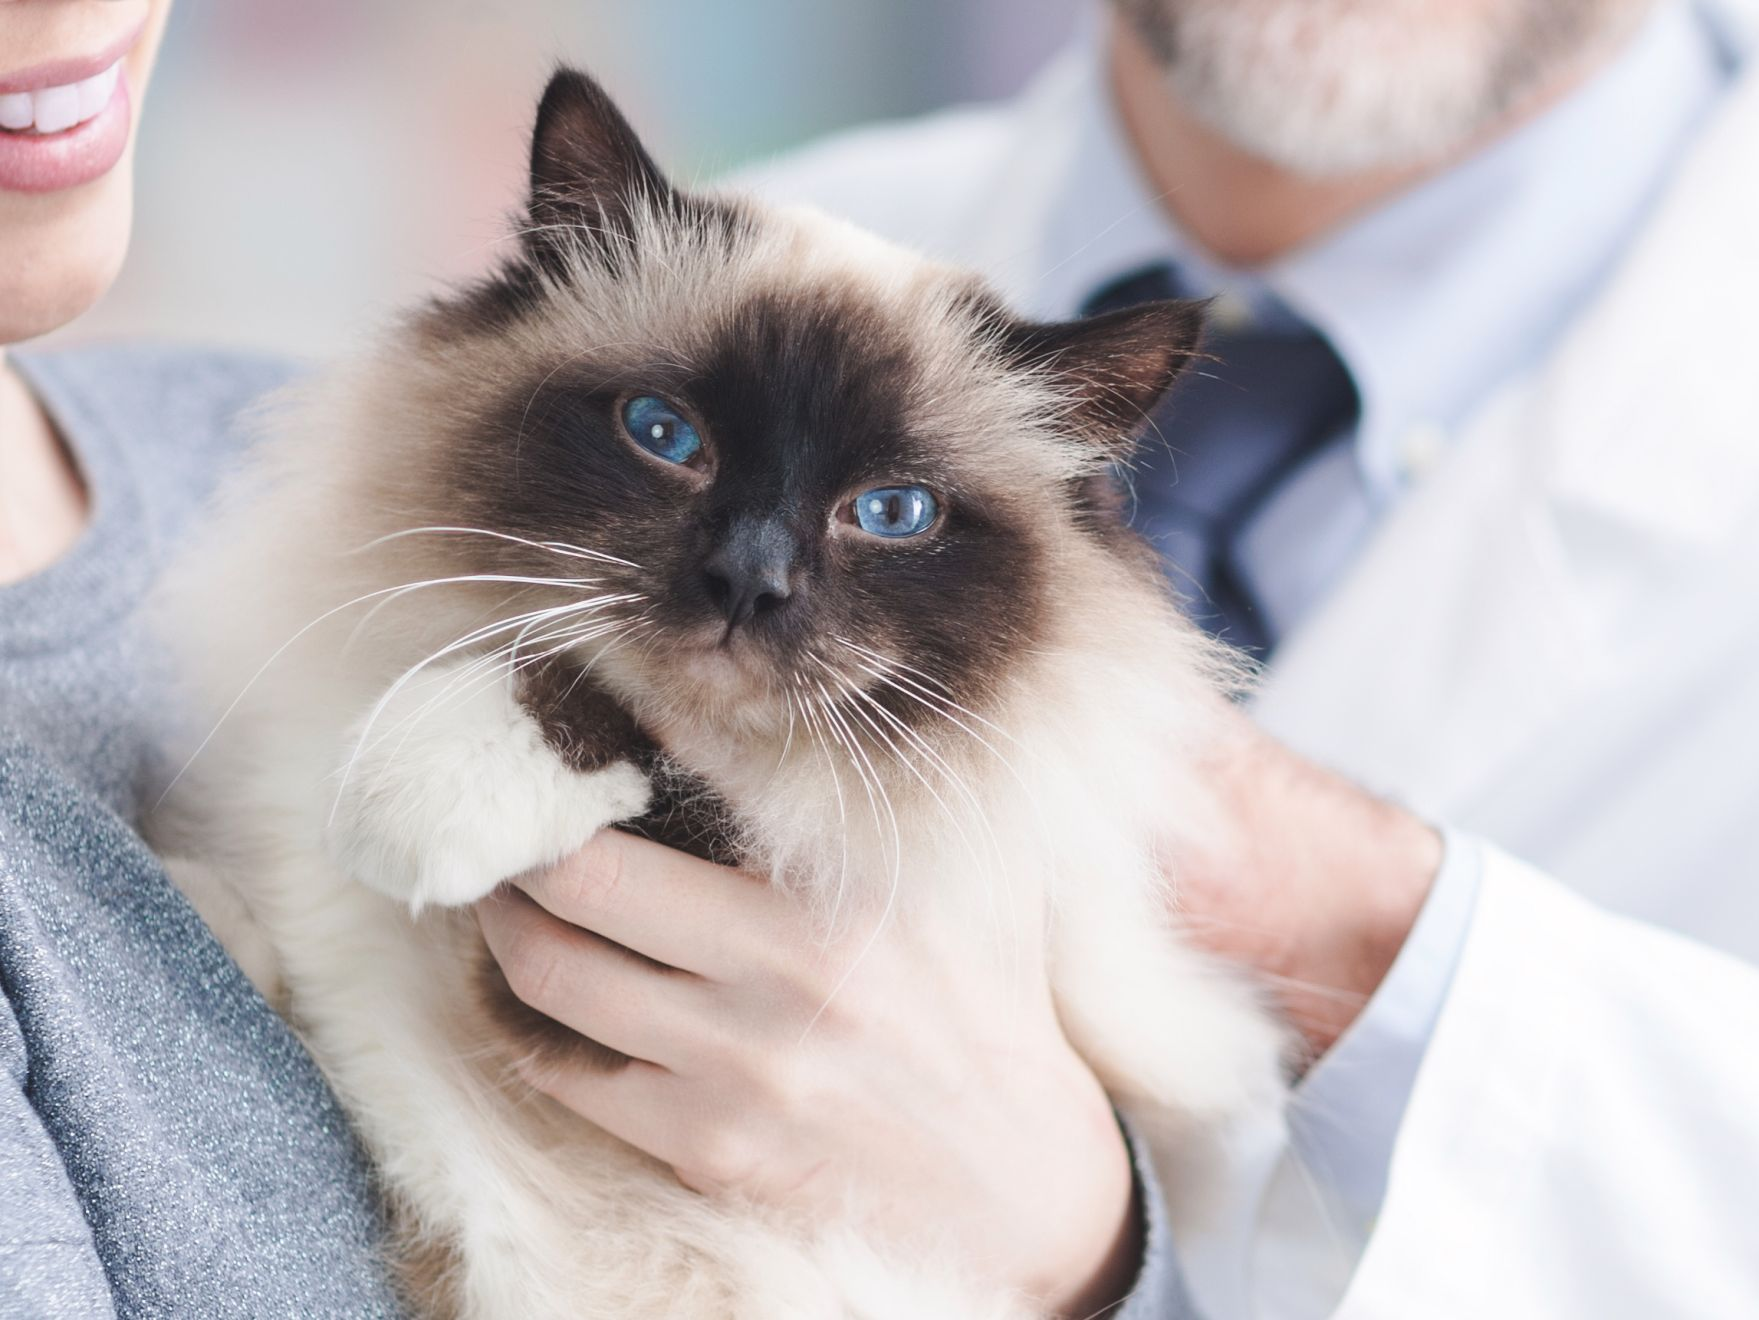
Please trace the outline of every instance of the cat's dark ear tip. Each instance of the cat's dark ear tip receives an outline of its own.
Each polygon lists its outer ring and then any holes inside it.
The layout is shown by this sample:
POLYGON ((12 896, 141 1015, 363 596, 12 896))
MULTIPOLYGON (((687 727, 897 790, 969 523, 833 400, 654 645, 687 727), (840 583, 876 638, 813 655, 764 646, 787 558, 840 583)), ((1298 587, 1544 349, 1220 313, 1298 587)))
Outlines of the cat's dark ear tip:
POLYGON ((551 73, 539 102, 533 136, 534 146, 542 145, 559 122, 578 119, 581 115, 593 119, 601 117, 611 102, 602 85, 584 71, 569 65, 559 63, 551 73))
POLYGON ((608 101, 603 88, 591 75, 572 65, 560 62, 554 66, 539 102, 539 119, 547 112, 552 113, 571 103, 608 101))
POLYGON ((1203 354, 1207 300, 1169 299, 1135 303, 1072 321, 1014 323, 1002 340, 1015 360, 1037 372, 1049 372, 1063 383, 1074 406, 1068 416, 1078 430, 1107 450, 1126 451, 1177 377, 1203 354))
POLYGON ((659 197, 666 192, 665 180, 610 94, 596 78, 571 65, 558 65, 552 73, 538 106, 531 142, 531 198, 534 209, 557 201, 599 211, 617 208, 619 198, 641 193, 659 197))
POLYGON ((648 201, 669 200, 676 195, 609 93, 594 77, 574 67, 562 64, 553 71, 539 104, 531 141, 528 207, 530 222, 522 234, 527 252, 554 273, 565 273, 572 258, 590 246, 618 261, 618 251, 634 238, 636 208, 648 201))
POLYGON ((1154 327, 1171 344, 1188 353, 1195 351, 1204 337, 1212 308, 1216 300, 1212 297, 1166 299, 1143 305, 1141 310, 1144 320, 1154 327))

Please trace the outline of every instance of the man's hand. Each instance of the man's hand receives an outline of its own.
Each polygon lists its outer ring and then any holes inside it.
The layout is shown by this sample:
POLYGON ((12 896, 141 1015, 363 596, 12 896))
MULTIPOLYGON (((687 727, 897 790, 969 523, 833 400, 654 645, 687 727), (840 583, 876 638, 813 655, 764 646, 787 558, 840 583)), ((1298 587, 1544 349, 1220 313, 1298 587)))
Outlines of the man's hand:
POLYGON ((745 875, 613 831, 547 872, 521 878, 477 906, 480 927, 516 994, 533 1008, 634 1060, 609 1073, 576 1063, 528 1077, 532 1084, 591 1121, 670 1165, 688 1187, 748 1197, 811 1215, 861 1207, 869 1229, 898 1243, 947 1251, 1067 1315, 1093 1315, 1121 1297, 1134 1274, 1137 1239, 1127 1155, 1109 1101, 1059 1029, 1044 969, 1042 896, 1015 895, 1022 920, 1016 960, 1002 963, 986 940, 881 918, 877 907, 849 915, 827 941, 797 899, 745 875))
POLYGON ((1177 913, 1184 930, 1211 950, 1256 972, 1317 1059, 1353 1021, 1386 975, 1416 920, 1442 862, 1441 835, 1415 816, 1298 757, 1240 717, 1230 737, 1215 748, 1205 772, 1224 809, 1203 851, 1182 853, 1176 880, 1177 913))

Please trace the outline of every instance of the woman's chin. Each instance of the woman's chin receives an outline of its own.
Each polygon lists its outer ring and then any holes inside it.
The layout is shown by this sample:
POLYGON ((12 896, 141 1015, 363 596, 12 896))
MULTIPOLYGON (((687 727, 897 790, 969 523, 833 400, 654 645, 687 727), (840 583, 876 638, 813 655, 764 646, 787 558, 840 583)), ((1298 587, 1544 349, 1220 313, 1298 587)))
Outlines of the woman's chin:
POLYGON ((127 254, 132 216, 130 181, 125 166, 86 186, 59 194, 0 193, 0 249, 24 255, 21 261, 0 266, 0 345, 21 343, 65 326, 96 304, 110 288, 127 254))

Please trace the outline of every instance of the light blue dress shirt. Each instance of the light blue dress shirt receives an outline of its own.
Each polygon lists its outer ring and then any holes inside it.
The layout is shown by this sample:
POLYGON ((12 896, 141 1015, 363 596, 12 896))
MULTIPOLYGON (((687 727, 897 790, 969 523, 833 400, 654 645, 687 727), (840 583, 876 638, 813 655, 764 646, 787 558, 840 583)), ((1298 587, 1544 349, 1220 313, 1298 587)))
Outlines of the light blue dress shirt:
POLYGON ((1432 466, 1453 427, 1544 355, 1587 304, 1662 190, 1683 150, 1732 79, 1734 54, 1693 5, 1664 2, 1618 59, 1570 96, 1485 150, 1277 261, 1256 269, 1230 267, 1209 256, 1176 225, 1139 170, 1096 57, 1076 171, 1052 206, 1050 247, 1076 254, 1049 275, 1038 300, 1054 315, 1074 315, 1091 292, 1149 262, 1172 258, 1188 288, 1216 299, 1218 316, 1303 320, 1326 335, 1352 375, 1362 404, 1354 434, 1287 482, 1247 526, 1240 552, 1279 635, 1286 635, 1334 584, 1374 519, 1432 466))
MULTIPOLYGON (((1049 249, 1070 254, 1042 278, 1032 300, 1041 316, 1071 316, 1095 289, 1150 262, 1172 258, 1188 286, 1216 297, 1219 316, 1300 319, 1325 333, 1351 373, 1361 400, 1359 423, 1285 482, 1242 531, 1236 554, 1277 636, 1287 636, 1341 579, 1383 512, 1431 468, 1464 418, 1546 356, 1570 322, 1588 306, 1735 73, 1735 55, 1707 14, 1685 0, 1666 0, 1614 61, 1576 91, 1489 148, 1273 263, 1248 271, 1212 259, 1172 221, 1132 155, 1096 53, 1071 177, 1051 206, 1049 249)), ((1480 867, 1475 842, 1449 834, 1443 869, 1397 962, 1353 1027, 1304 1079, 1286 1110, 1287 1148, 1280 1181, 1306 1203, 1293 1212, 1323 1219, 1330 1249, 1311 1259, 1248 1262, 1232 1281, 1192 1277, 1202 1300, 1226 1313, 1323 1316, 1340 1296, 1380 1209, 1397 1133, 1471 920, 1480 867), (1268 1292, 1241 1294, 1248 1273, 1268 1292)))

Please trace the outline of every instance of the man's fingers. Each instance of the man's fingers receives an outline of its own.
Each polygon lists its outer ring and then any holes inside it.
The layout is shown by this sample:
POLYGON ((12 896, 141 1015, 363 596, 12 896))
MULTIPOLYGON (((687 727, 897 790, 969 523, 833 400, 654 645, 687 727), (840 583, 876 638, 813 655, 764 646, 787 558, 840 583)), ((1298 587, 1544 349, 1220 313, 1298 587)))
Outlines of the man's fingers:
POLYGON ((475 907, 480 928, 513 993, 526 1005, 586 1037, 635 1058, 667 1065, 687 1053, 687 1033, 701 1015, 684 1002, 692 977, 637 956, 603 938, 552 916, 518 889, 504 887, 475 907))
POLYGON ((739 935, 752 926, 772 895, 767 886, 749 876, 626 833, 602 830, 587 846, 553 866, 515 878, 513 883, 554 916, 660 963, 713 979, 723 979, 738 966, 739 935))

